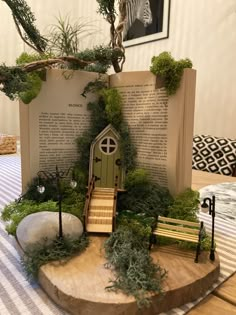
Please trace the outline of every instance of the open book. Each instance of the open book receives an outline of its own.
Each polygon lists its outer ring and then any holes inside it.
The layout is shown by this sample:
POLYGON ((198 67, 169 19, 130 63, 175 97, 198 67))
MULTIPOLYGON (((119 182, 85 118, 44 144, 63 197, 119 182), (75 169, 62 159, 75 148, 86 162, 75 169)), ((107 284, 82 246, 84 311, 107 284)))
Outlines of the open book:
MULTIPOLYGON (((137 148, 137 166, 148 170, 152 180, 161 185, 169 188, 170 192, 175 195, 191 185, 192 163, 192 148, 195 90, 196 71, 185 68, 180 87, 174 96, 167 96, 165 89, 154 75, 148 71, 126 72, 104 76, 110 86, 118 89, 122 96, 122 107, 124 118, 128 124, 132 141, 137 148)), ((85 99, 81 94, 88 82, 94 81, 98 74, 89 72, 77 71, 65 71, 53 69, 47 71, 47 79, 44 83, 39 95, 28 106, 20 102, 20 115, 22 166, 22 178, 23 190, 31 179, 36 176, 38 171, 43 170, 54 171, 56 165, 61 169, 65 169, 71 166, 78 159, 75 139, 90 127, 90 114, 87 108, 87 103, 96 99, 96 95, 89 93, 85 99)))

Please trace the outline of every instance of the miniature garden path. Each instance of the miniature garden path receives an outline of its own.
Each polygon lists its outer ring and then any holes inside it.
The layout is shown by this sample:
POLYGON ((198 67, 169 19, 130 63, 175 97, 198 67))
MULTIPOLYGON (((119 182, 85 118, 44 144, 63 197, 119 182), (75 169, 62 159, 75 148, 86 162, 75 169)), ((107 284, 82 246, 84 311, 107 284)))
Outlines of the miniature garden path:
POLYGON ((92 195, 89 206, 88 215, 88 223, 86 227, 87 232, 96 232, 111 233, 112 231, 113 210, 114 206, 114 189, 112 188, 95 188, 92 193, 92 195))

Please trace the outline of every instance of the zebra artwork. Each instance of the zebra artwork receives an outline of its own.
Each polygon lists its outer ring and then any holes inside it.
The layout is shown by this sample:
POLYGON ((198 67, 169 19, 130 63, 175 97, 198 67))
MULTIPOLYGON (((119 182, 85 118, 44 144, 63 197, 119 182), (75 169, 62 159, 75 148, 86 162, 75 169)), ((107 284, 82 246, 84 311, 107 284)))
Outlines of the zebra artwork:
POLYGON ((129 29, 135 21, 136 19, 142 22, 145 28, 152 23, 152 14, 149 0, 126 0, 126 23, 124 24, 123 37, 125 41, 129 29))

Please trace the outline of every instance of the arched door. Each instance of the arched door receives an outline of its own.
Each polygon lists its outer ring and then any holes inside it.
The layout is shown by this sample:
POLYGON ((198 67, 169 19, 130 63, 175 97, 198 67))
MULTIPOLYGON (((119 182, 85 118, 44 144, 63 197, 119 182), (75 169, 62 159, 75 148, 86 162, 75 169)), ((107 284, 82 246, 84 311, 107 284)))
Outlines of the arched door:
POLYGON ((99 138, 98 138, 93 147, 93 151, 92 158, 93 158, 92 165, 92 173, 95 177, 95 187, 105 187, 110 188, 115 186, 115 179, 118 175, 118 187, 120 187, 122 170, 121 167, 121 160, 119 143, 118 139, 114 133, 110 130, 103 135, 99 138))

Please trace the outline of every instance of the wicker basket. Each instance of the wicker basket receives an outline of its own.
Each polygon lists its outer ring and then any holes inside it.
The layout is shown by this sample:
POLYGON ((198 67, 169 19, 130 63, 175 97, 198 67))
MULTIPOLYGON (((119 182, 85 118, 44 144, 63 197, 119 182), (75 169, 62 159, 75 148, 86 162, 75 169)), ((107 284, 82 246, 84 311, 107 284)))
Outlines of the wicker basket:
POLYGON ((1 135, 0 133, 0 155, 5 154, 9 154, 16 153, 17 149, 16 140, 16 136, 8 135, 1 135))

